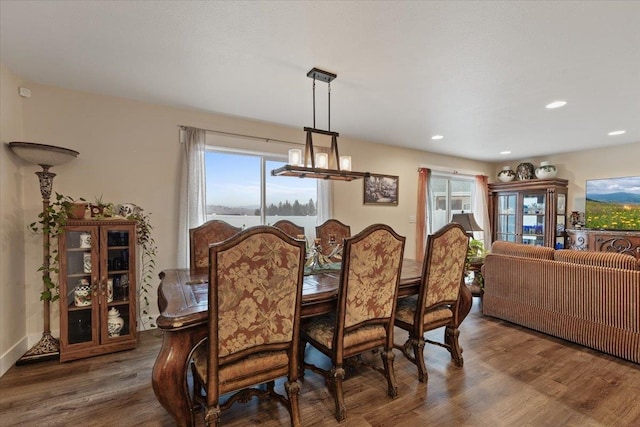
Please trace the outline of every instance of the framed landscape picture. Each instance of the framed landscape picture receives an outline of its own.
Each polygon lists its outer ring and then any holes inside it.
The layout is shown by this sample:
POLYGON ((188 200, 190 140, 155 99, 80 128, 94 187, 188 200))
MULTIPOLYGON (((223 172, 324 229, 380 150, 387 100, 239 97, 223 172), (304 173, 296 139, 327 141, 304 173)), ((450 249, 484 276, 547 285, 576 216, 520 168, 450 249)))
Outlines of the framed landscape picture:
POLYGON ((376 175, 373 174, 369 177, 364 177, 364 205, 398 205, 399 176, 381 175, 376 175))

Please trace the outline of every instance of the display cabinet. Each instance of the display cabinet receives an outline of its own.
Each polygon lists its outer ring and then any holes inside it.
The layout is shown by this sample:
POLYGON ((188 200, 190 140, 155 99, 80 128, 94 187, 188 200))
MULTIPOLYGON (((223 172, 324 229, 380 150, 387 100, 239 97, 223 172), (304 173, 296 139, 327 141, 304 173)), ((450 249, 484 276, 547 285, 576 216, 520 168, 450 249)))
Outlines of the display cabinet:
POLYGON ((489 184, 489 199, 493 237, 493 241, 508 241, 540 246, 563 248, 565 244, 566 208, 568 180, 555 179, 534 179, 510 182, 489 184))
POLYGON ((60 358, 61 362, 135 348, 137 344, 136 291, 136 258, 135 254, 136 234, 136 222, 121 220, 69 220, 58 239, 59 248, 60 322, 60 358))

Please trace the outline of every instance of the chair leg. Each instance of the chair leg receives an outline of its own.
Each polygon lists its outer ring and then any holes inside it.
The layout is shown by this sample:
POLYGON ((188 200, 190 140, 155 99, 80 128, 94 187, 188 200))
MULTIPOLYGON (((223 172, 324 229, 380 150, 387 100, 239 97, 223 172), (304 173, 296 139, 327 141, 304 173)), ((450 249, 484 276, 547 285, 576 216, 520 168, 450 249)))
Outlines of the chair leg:
POLYGON ((462 349, 459 344, 459 329, 447 326, 445 329, 445 342, 448 346, 452 358, 454 362, 458 367, 462 367, 464 362, 462 354, 462 349))
POLYGON ((301 380, 302 379, 304 378, 305 370, 305 363, 304 359, 306 346, 307 343, 304 341, 300 341, 298 348, 299 357, 298 358, 298 376, 301 380))
POLYGON ((343 382, 345 375, 344 369, 340 366, 335 366, 337 367, 332 367, 330 374, 330 379, 333 384, 333 391, 335 403, 335 416, 338 421, 343 421, 346 417, 346 406, 344 402, 343 382))
POLYGON ((412 338, 413 344, 414 356, 416 365, 418 370, 418 377, 419 381, 424 383, 428 382, 428 375, 424 359, 424 352, 425 342, 423 337, 412 338))
POLYGON ((205 413, 205 425, 208 427, 212 425, 216 427, 218 427, 220 423, 220 418, 221 410, 219 405, 214 406, 216 407, 208 407, 205 413))
POLYGON ((299 404, 298 398, 300 389, 300 384, 297 380, 291 383, 287 381, 285 384, 286 393, 287 392, 290 408, 291 427, 301 427, 299 404))
POLYGON ((381 356, 385 371, 385 375, 388 383, 388 395, 393 398, 398 397, 398 391, 393 364, 394 358, 395 357, 392 349, 389 349, 381 352, 381 356))

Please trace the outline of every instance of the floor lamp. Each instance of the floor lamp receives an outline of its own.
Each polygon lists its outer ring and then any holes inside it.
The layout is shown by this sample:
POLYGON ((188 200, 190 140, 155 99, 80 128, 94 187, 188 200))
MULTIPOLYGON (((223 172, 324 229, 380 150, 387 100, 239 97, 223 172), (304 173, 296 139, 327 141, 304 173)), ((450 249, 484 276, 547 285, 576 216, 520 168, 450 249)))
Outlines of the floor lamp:
MULTIPOLYGON (((35 172, 39 179, 44 215, 48 214, 49 201, 52 190, 53 179, 57 174, 49 172, 49 168, 71 161, 80 154, 76 151, 65 148, 42 144, 23 142, 10 142, 10 147, 17 156, 30 163, 40 165, 43 170, 35 172)), ((50 326, 50 300, 44 300, 44 312, 43 316, 44 322, 42 338, 16 362, 17 365, 59 358, 59 341, 51 335, 50 326)), ((43 235, 43 283, 45 292, 47 280, 50 276, 50 238, 49 231, 45 228, 43 235)))

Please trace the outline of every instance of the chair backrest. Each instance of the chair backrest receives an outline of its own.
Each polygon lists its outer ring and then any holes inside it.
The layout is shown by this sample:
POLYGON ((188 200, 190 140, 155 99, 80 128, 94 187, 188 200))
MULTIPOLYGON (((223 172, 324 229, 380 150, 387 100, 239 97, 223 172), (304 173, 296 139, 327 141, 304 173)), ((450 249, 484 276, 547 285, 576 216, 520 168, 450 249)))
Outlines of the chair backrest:
POLYGON ((290 236, 296 238, 301 235, 304 235, 305 233, 304 227, 298 225, 289 220, 280 220, 273 224, 273 226, 280 229, 286 233, 290 236))
POLYGON ((389 339, 392 340, 393 321, 404 250, 405 238, 395 233, 391 227, 381 224, 373 224, 354 236, 345 240, 338 299, 337 324, 337 330, 334 336, 336 340, 333 348, 342 348, 343 335, 351 329, 366 324, 383 324, 387 329, 389 339))
POLYGON ((222 220, 211 220, 198 227, 189 230, 190 248, 190 267, 192 271, 196 271, 202 273, 207 273, 209 268, 209 245, 213 243, 217 243, 225 240, 239 233, 243 229, 231 225, 222 220))
MULTIPOLYGON (((428 236, 418 302, 418 310, 416 310, 416 319, 424 319, 424 312, 432 308, 448 304, 457 305, 460 290, 463 283, 469 240, 469 236, 461 225, 454 223, 449 223, 436 232, 428 236)), ((456 316, 458 310, 454 308, 453 311, 456 316)))
POLYGON ((270 351, 287 351, 291 373, 296 375, 298 355, 299 327, 304 264, 305 244, 303 240, 296 240, 280 230, 269 226, 256 226, 245 230, 230 239, 210 247, 209 290, 209 324, 208 387, 217 396, 220 367, 226 363, 230 363, 252 354, 270 351))
POLYGON ((321 240, 320 241, 321 248, 324 255, 330 255, 332 251, 333 247, 331 243, 335 245, 342 244, 344 239, 351 236, 351 231, 349 226, 335 219, 329 219, 322 224, 316 227, 316 238, 321 240))

